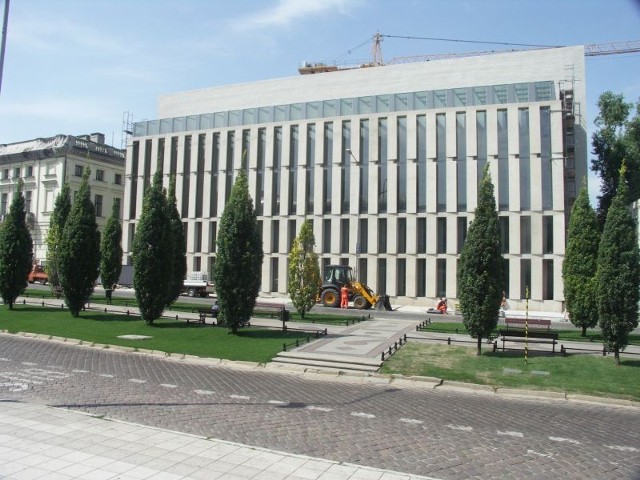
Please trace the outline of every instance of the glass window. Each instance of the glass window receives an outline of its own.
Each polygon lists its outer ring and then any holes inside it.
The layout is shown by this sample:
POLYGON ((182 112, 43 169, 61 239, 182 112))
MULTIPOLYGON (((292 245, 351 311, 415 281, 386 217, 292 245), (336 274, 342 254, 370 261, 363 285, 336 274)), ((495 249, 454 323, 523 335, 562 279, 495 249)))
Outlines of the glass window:
POLYGON ((122 174, 120 174, 116 173, 115 175, 114 173, 114 184, 122 185, 122 174))
POLYGON ((522 299, 531 298, 531 259, 520 259, 521 267, 520 284, 521 290, 520 294, 522 299))
POLYGON ((437 90, 433 92, 434 104, 434 108, 445 108, 447 105, 447 94, 445 90, 437 90))
POLYGON ((397 111, 404 111, 409 110, 409 95, 405 93, 401 93, 403 94, 396 94, 394 100, 395 106, 394 110, 397 111))
POLYGON ((287 106, 281 105, 274 107, 274 121, 278 122, 287 120, 286 116, 286 112, 287 106))
POLYGON ((272 225, 271 232, 271 252, 275 253, 279 253, 279 242, 280 224, 279 220, 272 220, 271 227, 272 225))
POLYGON ((422 258, 417 259, 416 266, 416 297, 422 297, 426 296, 426 259, 422 258))
POLYGON ((207 114, 201 114, 200 117, 200 128, 203 130, 209 129, 213 128, 214 122, 214 116, 211 112, 207 114))
POLYGON ((96 180, 99 181, 104 181, 104 170, 98 169, 96 171, 96 180))
POLYGON ((315 102, 310 102, 306 104, 306 118, 309 119, 313 119, 321 117, 321 109, 320 111, 321 103, 317 101, 315 102))
POLYGON ((6 180, 7 179, 9 179, 9 169, 4 169, 3 171, 2 178, 6 180))
POLYGON ((427 190, 427 181, 426 174, 427 170, 426 165, 426 115, 418 115, 416 121, 416 155, 417 167, 416 190, 416 194, 417 212, 426 212, 427 190))
MULTIPOLYGON (((75 165, 74 175, 80 177, 82 177, 83 173, 83 166, 79 165, 75 165)), ((8 170, 7 171, 8 173, 8 170)))
POLYGON ((356 241, 356 253, 368 253, 368 219, 358 219, 358 229, 356 241))
POLYGON ((387 253, 387 219, 378 219, 378 253, 387 253))
POLYGON ((520 211, 531 210, 531 184, 530 151, 529 116, 529 108, 522 108, 518 110, 519 116, 519 171, 520 193, 520 211))
POLYGON ((227 117, 226 112, 218 112, 214 114, 214 127, 217 128, 222 128, 227 126, 227 117))
POLYGON ((529 84, 527 83, 519 83, 521 84, 516 84, 514 85, 516 101, 519 102, 525 102, 529 101, 529 84))
POLYGON ((332 117, 337 116, 336 105, 336 100, 327 100, 323 101, 323 116, 326 117, 332 117))
POLYGON ((96 194, 94 198, 94 201, 95 213, 97 217, 102 217, 103 196, 98 194, 96 194))
POLYGON ((243 125, 250 125, 256 123, 257 117, 257 112, 255 108, 249 108, 251 109, 246 109, 242 111, 243 121, 243 125))
POLYGON ((406 259, 398 259, 396 263, 396 292, 397 296, 406 296, 406 259))
POLYGON ((385 259, 377 259, 377 280, 378 292, 382 295, 386 293, 387 287, 387 267, 385 259))
POLYGON ((456 167, 457 212, 463 212, 467 210, 467 173, 466 116, 466 112, 458 112, 456 115, 456 167))
POLYGON ((553 238, 554 234, 553 223, 553 216, 543 216, 543 249, 542 247, 543 254, 549 254, 553 253, 553 238))
POLYGON ((552 82, 535 82, 534 86, 535 90, 535 101, 549 101, 554 99, 554 91, 552 82))
POLYGON ((437 254, 445 254, 447 247, 447 219, 444 217, 439 217, 436 224, 437 230, 437 254))
POLYGON ((29 165, 31 166, 27 166, 26 173, 26 177, 32 177, 33 175, 33 166, 29 165))
POLYGON ((499 219, 500 239, 501 249, 501 253, 505 254, 509 253, 509 216, 500 216, 499 219))
POLYGON ((436 297, 446 297, 446 259, 440 258, 436 260, 436 297))
POLYGON ((304 104, 302 103, 298 103, 290 105, 290 120, 299 120, 304 118, 304 104))
POLYGON ((199 128, 199 116, 197 115, 189 115, 191 116, 187 116, 187 118, 186 127, 188 131, 198 130, 199 128))
POLYGON ((266 123, 270 122, 271 117, 271 113, 272 107, 261 107, 259 110, 258 119, 259 123, 266 123))
POLYGON ((270 259, 271 268, 270 289, 271 292, 278 292, 278 279, 279 275, 278 266, 279 268, 278 257, 270 259))
POLYGON ((121 199, 117 197, 116 196, 113 200, 113 208, 115 215, 115 217, 119 219, 121 216, 121 199))
POLYGON ((16 179, 21 177, 21 169, 20 167, 16 167, 15 169, 14 167, 14 172, 13 177, 16 178, 16 179))
POLYGON ((414 95, 414 108, 420 110, 426 109, 427 107, 427 93, 425 92, 416 92, 414 95))
POLYGON ((173 132, 180 132, 184 131, 186 122, 186 117, 175 117, 173 120, 173 132))
POLYGON ((322 253, 330 253, 331 245, 331 219, 323 219, 323 230, 322 253))
POLYGON ((507 109, 497 111, 498 133, 498 209, 504 211, 509 209, 509 173, 508 150, 508 126, 507 109))
POLYGON ((544 259, 543 262, 543 300, 554 300, 554 261, 550 259, 544 259))
POLYGON ((171 118, 167 118, 165 119, 161 119, 160 122, 160 134, 163 134, 172 133, 172 120, 171 118))
POLYGON ((397 212, 407 212, 407 119, 404 115, 397 118, 397 192, 397 212))
POLYGON ((520 216, 520 254, 531 254, 531 217, 527 216, 520 216))
POLYGON ((437 114, 436 117, 436 208, 438 212, 442 212, 446 210, 446 136, 446 118, 445 114, 437 114))
POLYGON ((340 115, 350 115, 354 113, 353 108, 353 99, 350 98, 340 99, 340 115))
POLYGON ((467 217, 457 217, 457 254, 463 253, 462 252, 467 235, 467 217))
MULTIPOLYGON (((391 109, 391 96, 389 95, 378 95, 376 98, 376 112, 389 112, 391 109)), ((362 113, 364 112, 359 112, 362 113)))
POLYGON ((228 125, 231 126, 239 126, 241 122, 241 111, 237 110, 233 110, 228 112, 228 125))
POLYGON ((406 247, 407 225, 406 218, 397 218, 397 236, 396 240, 397 248, 397 253, 406 253, 406 247))
MULTIPOLYGON (((541 180, 542 206, 543 210, 549 210, 553 208, 552 173, 551 130, 550 107, 541 107, 540 112, 540 143, 541 151, 540 155, 541 165, 541 180)), ((573 167, 566 166, 573 169, 573 167)))
POLYGON ((27 213, 31 212, 31 206, 33 194, 33 191, 27 190, 29 191, 25 191, 25 212, 27 213))
POLYGON ((483 87, 473 87, 472 91, 473 99, 473 105, 487 105, 487 87, 481 86, 483 87))
POLYGON ((467 93, 465 88, 456 88, 458 89, 453 89, 453 106, 455 107, 466 106, 467 104, 467 93))
POLYGON ((375 97, 360 97, 358 100, 358 114, 372 113, 373 109, 373 104, 375 97))
POLYGON ((417 227, 416 232, 417 238, 416 240, 417 250, 417 254, 426 253, 427 233, 426 222, 426 218, 417 218, 417 227))
POLYGON ((340 253, 344 254, 349 253, 349 219, 344 218, 340 220, 340 253))
POLYGON ((494 104, 495 103, 507 103, 508 99, 507 85, 497 85, 493 87, 494 104))

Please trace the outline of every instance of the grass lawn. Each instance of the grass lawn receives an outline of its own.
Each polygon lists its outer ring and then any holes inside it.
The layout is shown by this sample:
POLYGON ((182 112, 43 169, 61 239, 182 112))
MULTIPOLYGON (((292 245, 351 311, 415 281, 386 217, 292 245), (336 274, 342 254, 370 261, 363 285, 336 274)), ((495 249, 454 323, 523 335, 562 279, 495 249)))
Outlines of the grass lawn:
POLYGON ((0 330, 6 330, 13 333, 21 331, 83 340, 96 343, 123 346, 217 358, 268 363, 282 348, 284 343, 290 344, 298 339, 306 339, 306 333, 249 327, 240 329, 237 335, 230 334, 227 328, 197 325, 169 319, 161 319, 154 321, 153 325, 146 325, 139 317, 90 311, 82 312, 78 318, 72 317, 68 310, 24 305, 15 305, 11 312, 6 306, 0 307, 0 330), (153 338, 142 340, 129 340, 117 338, 121 335, 147 335, 153 338))
POLYGON ((409 343, 392 356, 382 367, 381 373, 437 377, 443 379, 495 386, 578 393, 589 395, 604 396, 640 401, 640 359, 622 357, 621 366, 617 367, 612 356, 607 356, 576 354, 565 357, 534 353, 529 356, 527 365, 524 361, 523 352, 491 352, 489 348, 481 356, 477 357, 475 347, 444 346, 415 343, 409 343))

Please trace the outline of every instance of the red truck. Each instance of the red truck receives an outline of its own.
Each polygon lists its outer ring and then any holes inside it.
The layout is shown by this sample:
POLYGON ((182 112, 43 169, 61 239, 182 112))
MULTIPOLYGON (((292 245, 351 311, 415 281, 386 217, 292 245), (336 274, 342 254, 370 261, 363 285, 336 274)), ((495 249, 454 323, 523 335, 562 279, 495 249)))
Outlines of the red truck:
POLYGON ((34 264, 32 269, 29 273, 27 279, 29 283, 39 283, 45 285, 48 281, 48 276, 45 271, 43 266, 36 264, 34 264))

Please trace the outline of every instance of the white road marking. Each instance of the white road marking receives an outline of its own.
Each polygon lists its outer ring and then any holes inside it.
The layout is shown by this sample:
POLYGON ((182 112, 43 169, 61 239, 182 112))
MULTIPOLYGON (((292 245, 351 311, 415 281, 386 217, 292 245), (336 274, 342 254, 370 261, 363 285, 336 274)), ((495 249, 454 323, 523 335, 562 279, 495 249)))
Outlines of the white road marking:
POLYGON ((400 418, 400 422, 411 424, 423 424, 424 422, 422 420, 406 418, 400 418))
POLYGON ((306 409, 311 410, 324 412, 328 412, 332 411, 332 408, 325 407, 321 407, 310 405, 311 406, 307 406, 306 409))
POLYGON ((290 403, 288 402, 277 400, 269 400, 267 403, 275 405, 286 405, 290 403))
POLYGON ((140 383, 138 384, 145 383, 146 383, 146 380, 139 379, 133 378, 132 378, 127 381, 134 383, 140 383))
POLYGON ((9 391, 12 392, 24 391, 28 388, 27 384, 18 383, 14 383, 2 382, 4 383, 0 383, 0 388, 7 387, 8 387, 9 391))
POLYGON ((607 448, 620 451, 631 452, 637 452, 640 451, 636 448, 627 446, 609 445, 603 445, 607 448))
POLYGON ((543 457, 549 458, 553 456, 552 452, 547 454, 538 452, 529 449, 528 448, 527 453, 532 454, 543 457))
POLYGON ((167 388, 177 388, 177 386, 172 384, 160 384, 160 386, 167 388))
POLYGON ((0 374, 0 378, 3 378, 12 381, 25 382, 25 381, 30 383, 35 384, 41 385, 43 382, 35 380, 32 380, 31 378, 24 375, 18 372, 9 372, 9 374, 0 374))
POLYGON ((246 400, 250 399, 250 396, 241 395, 237 395, 233 394, 228 396, 233 399, 241 399, 246 400))
POLYGON ((572 439, 560 437, 549 437, 548 436, 549 440, 560 442, 564 442, 568 443, 575 444, 579 445, 580 443, 579 441, 572 439))
POLYGON ((73 373, 89 373, 89 371, 87 370, 77 369, 72 370, 73 373))
POLYGON ((448 424, 447 427, 451 428, 450 429, 462 431, 472 431, 474 427, 457 425, 448 424))
POLYGON ((107 378, 114 378, 114 375, 108 374, 101 374, 98 376, 102 377, 107 378))
POLYGON ((38 365, 37 363, 29 362, 22 362, 21 361, 22 365, 30 366, 34 366, 38 365))
POLYGON ((502 435, 516 437, 522 438, 524 436, 523 433, 514 431, 497 431, 498 436, 499 435, 502 435))
POLYGON ((207 390, 194 390, 195 393, 201 395, 211 395, 215 393, 215 392, 207 390))
POLYGON ((372 419, 370 418, 375 418, 375 415, 371 414, 368 414, 364 412, 352 412, 351 415, 352 416, 372 419))
POLYGON ((0 361, 8 362, 11 360, 9 359, 4 357, 0 357, 0 361))
POLYGON ((72 375, 62 372, 57 372, 49 370, 38 368, 32 368, 24 370, 33 377, 37 378, 41 378, 47 380, 52 378, 59 379, 67 378, 72 375))

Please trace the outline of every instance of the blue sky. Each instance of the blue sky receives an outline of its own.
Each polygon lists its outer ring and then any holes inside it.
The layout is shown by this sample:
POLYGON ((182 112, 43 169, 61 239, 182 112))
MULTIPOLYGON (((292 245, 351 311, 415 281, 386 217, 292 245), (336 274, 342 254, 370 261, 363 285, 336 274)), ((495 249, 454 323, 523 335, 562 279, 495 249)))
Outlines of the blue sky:
MULTIPOLYGON (((605 43, 627 40, 640 40, 640 3, 630 0, 225 0, 13 0, 10 6, 8 32, 0 104, 0 144, 62 134, 105 133, 108 142, 120 147, 124 112, 130 112, 134 121, 157 118, 157 101, 159 94, 296 75, 302 61, 354 64, 370 59, 370 38, 378 31, 384 35, 442 38, 548 45, 571 45, 605 43)), ((592 127, 598 95, 607 90, 623 93, 629 102, 640 99, 640 53, 600 57, 587 57, 587 120, 592 127)), ((487 44, 385 38, 382 44, 383 58, 424 54, 516 48, 487 44)), ((597 195, 598 183, 590 177, 590 197, 597 195)))

